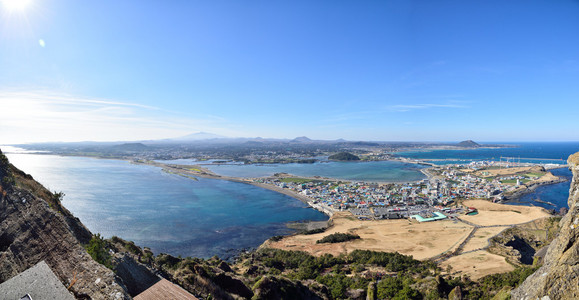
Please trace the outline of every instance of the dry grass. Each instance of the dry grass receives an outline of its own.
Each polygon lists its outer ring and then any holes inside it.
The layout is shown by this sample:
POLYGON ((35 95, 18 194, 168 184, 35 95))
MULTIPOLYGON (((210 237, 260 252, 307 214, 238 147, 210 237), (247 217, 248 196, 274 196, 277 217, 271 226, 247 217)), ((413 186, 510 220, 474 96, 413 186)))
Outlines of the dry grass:
POLYGON ((325 253, 337 255, 359 249, 389 252, 397 252, 407 255, 411 255, 417 259, 424 259, 432 257, 458 246, 466 237, 473 228, 460 222, 444 221, 422 223, 412 220, 394 220, 360 221, 354 218, 348 213, 336 213, 333 218, 334 225, 323 233, 311 235, 298 235, 285 238, 278 242, 267 242, 266 246, 280 249, 305 251, 315 255, 321 255, 325 253), (316 241, 323 237, 336 232, 358 234, 362 239, 336 244, 316 244, 316 241))
POLYGON ((472 238, 468 242, 464 247, 463 251, 465 252, 486 247, 489 243, 489 239, 498 234, 502 231, 508 228, 508 226, 503 226, 501 227, 481 228, 477 230, 472 238))
POLYGON ((476 172, 477 176, 486 177, 493 176, 506 176, 518 174, 523 173, 534 173, 532 172, 540 173, 544 172, 541 167, 533 166, 529 167, 516 167, 510 168, 494 169, 490 169, 480 170, 476 172), (487 173, 489 175, 483 175, 483 172, 487 173))
POLYGON ((478 214, 473 216, 461 216, 460 218, 475 224, 483 226, 504 225, 511 225, 525 223, 541 218, 549 217, 550 215, 545 209, 538 207, 532 207, 498 204, 483 200, 467 200, 463 202, 463 204, 470 207, 474 207, 478 209, 478 214))
POLYGON ((484 250, 480 250, 451 258, 441 264, 442 269, 446 269, 449 264, 452 268, 452 273, 458 272, 460 274, 465 274, 469 275, 471 279, 478 279, 487 275, 508 272, 514 270, 513 266, 506 262, 505 258, 496 254, 492 254, 484 250))

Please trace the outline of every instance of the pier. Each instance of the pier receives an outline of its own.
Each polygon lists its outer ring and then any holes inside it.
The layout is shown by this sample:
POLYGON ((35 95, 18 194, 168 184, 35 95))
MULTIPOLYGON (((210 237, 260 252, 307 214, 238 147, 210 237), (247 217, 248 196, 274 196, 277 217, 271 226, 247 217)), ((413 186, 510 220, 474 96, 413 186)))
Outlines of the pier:
POLYGON ((566 162, 566 159, 562 159, 544 158, 534 158, 516 157, 505 157, 501 156, 499 161, 503 161, 504 158, 507 162, 512 161, 514 161, 513 162, 518 160, 520 163, 520 160, 530 160, 549 161, 557 161, 566 162))

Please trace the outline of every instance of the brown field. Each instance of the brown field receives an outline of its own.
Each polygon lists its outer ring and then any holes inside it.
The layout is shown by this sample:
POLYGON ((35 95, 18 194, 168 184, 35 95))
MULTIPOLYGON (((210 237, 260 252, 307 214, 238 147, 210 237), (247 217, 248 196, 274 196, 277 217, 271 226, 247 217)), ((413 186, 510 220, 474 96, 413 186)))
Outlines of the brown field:
POLYGON ((299 235, 287 237, 278 242, 266 242, 265 246, 287 250, 296 250, 305 251, 315 255, 321 255, 325 253, 337 255, 358 249, 391 252, 397 252, 407 255, 411 255, 417 259, 424 259, 432 257, 458 246, 471 231, 472 227, 460 222, 442 221, 422 223, 412 220, 394 220, 360 221, 353 217, 348 213, 341 212, 334 215, 333 220, 334 225, 323 233, 311 235, 299 235), (358 234, 362 239, 342 243, 330 244, 316 244, 316 241, 323 237, 336 232, 358 234))
POLYGON ((514 270, 513 266, 506 262, 505 258, 496 254, 492 254, 484 250, 481 250, 453 257, 442 263, 441 266, 445 270, 449 264, 452 268, 451 274, 459 275, 456 272, 469 275, 471 279, 478 279, 487 275, 508 272, 514 270))
MULTIPOLYGON (((560 177, 558 177, 554 175, 550 172, 547 172, 546 174, 542 176, 538 179, 537 178, 536 182, 545 182, 557 180, 560 177)), ((534 180, 533 182, 535 182, 534 180)))
POLYGON ((508 228, 508 226, 503 226, 499 227, 480 228, 476 231, 474 235, 463 248, 463 251, 466 252, 474 250, 483 248, 487 246, 489 242, 489 239, 498 234, 502 231, 508 228))
POLYGON ((485 172, 489 174, 485 177, 492 176, 503 176, 512 175, 520 173, 541 172, 541 167, 533 166, 529 167, 515 167, 511 168, 491 169, 481 170, 476 172, 477 175, 483 177, 482 173, 485 172))
POLYGON ((498 204, 483 200, 467 200, 463 202, 463 204, 470 207, 474 207, 478 209, 478 214, 473 216, 462 216, 459 218, 481 226, 504 225, 511 225, 529 222, 533 220, 550 216, 543 208, 537 207, 516 206, 510 205, 498 204))

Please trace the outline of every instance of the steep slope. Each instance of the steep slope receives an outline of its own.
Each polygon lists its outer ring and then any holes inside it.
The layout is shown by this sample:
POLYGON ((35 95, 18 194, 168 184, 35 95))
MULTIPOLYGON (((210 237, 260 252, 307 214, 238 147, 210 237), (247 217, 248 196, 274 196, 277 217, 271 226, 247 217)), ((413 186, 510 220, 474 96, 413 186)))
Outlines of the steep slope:
POLYGON ((568 160, 569 166, 573 173, 573 178, 570 189, 570 193, 568 202, 569 206, 569 211, 560 222, 560 231, 558 236, 550 245, 544 260, 544 265, 533 274, 526 279, 524 283, 512 292, 513 299, 531 299, 542 298, 547 296, 551 299, 579 299, 579 152, 570 156, 568 160))
POLYGON ((129 299, 126 289, 119 278, 110 270, 94 261, 81 245, 89 241, 92 234, 70 212, 60 205, 61 195, 52 193, 44 188, 29 175, 23 173, 10 164, 0 150, 0 282, 4 282, 25 270, 44 260, 63 284, 79 299, 129 299))

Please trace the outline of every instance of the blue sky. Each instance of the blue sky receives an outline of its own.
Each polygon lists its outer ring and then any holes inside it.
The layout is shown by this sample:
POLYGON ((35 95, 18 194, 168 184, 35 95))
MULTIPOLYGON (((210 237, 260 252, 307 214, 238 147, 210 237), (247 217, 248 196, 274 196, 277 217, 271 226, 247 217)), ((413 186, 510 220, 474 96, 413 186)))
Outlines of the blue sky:
POLYGON ((104 141, 167 138, 202 131, 233 137, 264 137, 291 138, 304 135, 318 139, 410 141, 554 141, 579 140, 579 29, 579 1, 491 1, 184 1, 129 1, 0 0, 0 143, 97 140, 104 141), (26 1, 27 5, 19 9, 11 8, 10 1, 26 1))

